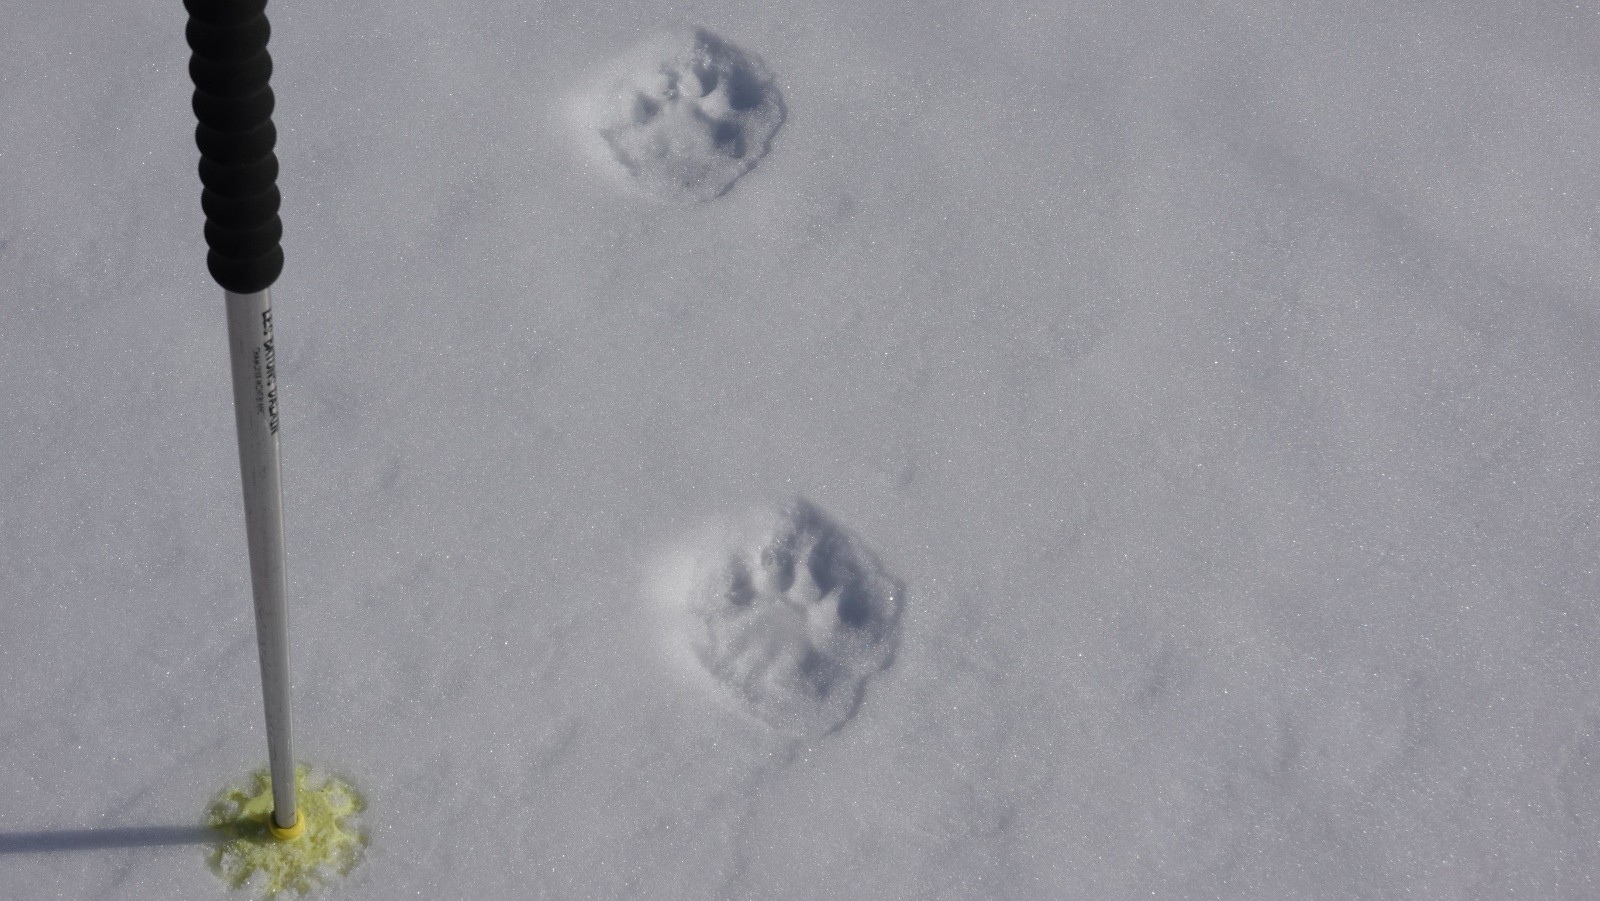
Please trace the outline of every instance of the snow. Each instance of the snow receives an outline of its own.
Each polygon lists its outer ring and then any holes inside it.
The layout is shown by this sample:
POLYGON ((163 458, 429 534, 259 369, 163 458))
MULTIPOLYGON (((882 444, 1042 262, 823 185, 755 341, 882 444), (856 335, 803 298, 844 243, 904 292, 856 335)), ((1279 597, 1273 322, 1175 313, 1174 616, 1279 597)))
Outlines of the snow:
MULTIPOLYGON (((533 2, 277 3, 273 16, 287 268, 276 286, 299 753, 364 792, 372 847, 330 897, 1229 897, 1587 898, 1600 893, 1600 621, 1600 378, 1597 16, 1588 7, 1542 3, 927 3, 533 2), (658 571, 702 526, 793 495, 808 499, 904 587, 894 653, 836 731, 795 736, 693 675, 663 630, 658 571), (570 99, 661 29, 699 27, 762 61, 785 111, 767 154, 715 199, 660 204, 618 187, 569 124, 570 99)), ((0 897, 203 898, 227 895, 187 836, 218 789, 265 763, 220 294, 205 274, 181 10, 142 0, 88 13, 72 4, 11 4, 0 85, 0 832, 0 897)))

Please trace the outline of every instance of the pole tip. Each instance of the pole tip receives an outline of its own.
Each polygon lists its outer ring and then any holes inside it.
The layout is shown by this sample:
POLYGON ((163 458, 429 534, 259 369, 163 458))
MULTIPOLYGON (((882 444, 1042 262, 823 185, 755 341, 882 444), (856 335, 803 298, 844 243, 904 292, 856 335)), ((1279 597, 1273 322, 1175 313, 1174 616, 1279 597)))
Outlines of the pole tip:
POLYGON ((291 841, 300 837, 305 832, 305 820, 297 812, 296 819, 292 825, 287 827, 279 826, 274 814, 269 814, 267 821, 271 835, 279 841, 291 841))

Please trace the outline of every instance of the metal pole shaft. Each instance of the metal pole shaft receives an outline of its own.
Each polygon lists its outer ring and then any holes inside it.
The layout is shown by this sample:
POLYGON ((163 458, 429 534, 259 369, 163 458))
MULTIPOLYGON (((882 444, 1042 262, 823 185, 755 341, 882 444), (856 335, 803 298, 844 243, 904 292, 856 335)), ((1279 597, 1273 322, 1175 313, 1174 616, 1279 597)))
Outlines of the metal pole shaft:
POLYGON ((292 828, 298 820, 291 738, 288 620, 285 592, 285 568, 276 365, 270 294, 268 289, 244 295, 225 290, 231 356, 234 398, 253 595, 274 805, 273 820, 279 828, 292 828))

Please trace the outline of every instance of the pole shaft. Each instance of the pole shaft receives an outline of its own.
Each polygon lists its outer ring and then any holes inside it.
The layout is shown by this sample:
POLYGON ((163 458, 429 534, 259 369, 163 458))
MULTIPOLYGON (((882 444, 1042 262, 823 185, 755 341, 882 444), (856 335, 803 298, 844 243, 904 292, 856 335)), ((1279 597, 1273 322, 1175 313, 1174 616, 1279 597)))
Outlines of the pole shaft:
POLYGON ((288 616, 285 593, 285 566, 276 364, 270 293, 266 289, 244 295, 225 290, 243 493, 274 806, 273 819, 280 828, 293 827, 298 818, 291 742, 288 616))

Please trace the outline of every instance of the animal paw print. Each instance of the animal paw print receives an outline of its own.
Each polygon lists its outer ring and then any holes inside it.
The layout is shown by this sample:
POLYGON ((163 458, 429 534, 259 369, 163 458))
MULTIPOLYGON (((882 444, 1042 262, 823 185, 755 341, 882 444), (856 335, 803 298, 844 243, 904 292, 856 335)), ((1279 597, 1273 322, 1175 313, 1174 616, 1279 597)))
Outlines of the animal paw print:
POLYGON ((745 544, 712 550, 686 608, 691 618, 690 642, 696 658, 709 675, 761 720, 790 735, 814 737, 836 730, 853 716, 863 696, 867 681, 892 662, 901 603, 901 587, 860 543, 809 502, 796 498, 771 516, 745 544))
POLYGON ((586 132, 598 141, 601 159, 625 182, 648 195, 663 199, 705 201, 723 195, 766 154, 785 116, 782 101, 771 77, 754 58, 702 28, 658 34, 616 60, 594 88, 578 100, 574 112, 586 132))

